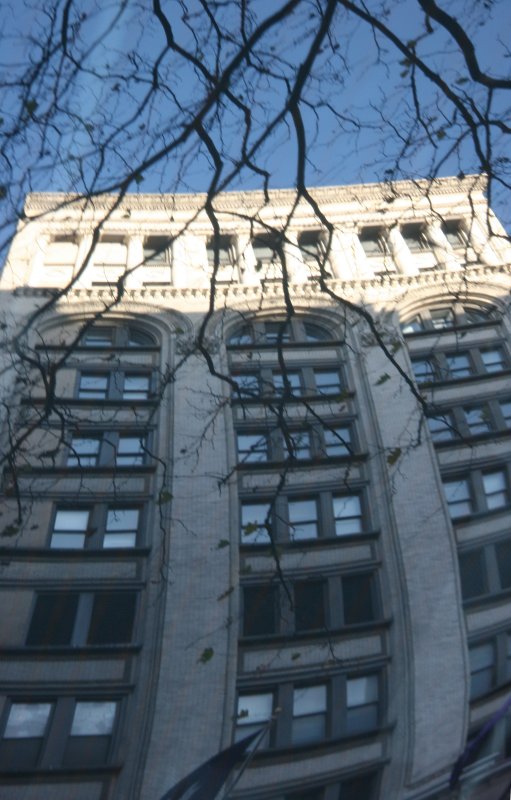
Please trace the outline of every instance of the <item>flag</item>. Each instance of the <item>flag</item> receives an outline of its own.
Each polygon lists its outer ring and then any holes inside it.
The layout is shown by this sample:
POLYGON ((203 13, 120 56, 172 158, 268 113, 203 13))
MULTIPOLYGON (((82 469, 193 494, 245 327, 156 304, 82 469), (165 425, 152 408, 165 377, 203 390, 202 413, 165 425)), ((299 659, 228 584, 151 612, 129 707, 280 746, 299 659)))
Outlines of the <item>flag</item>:
POLYGON ((213 800, 225 782, 234 765, 244 758, 252 743, 262 731, 257 731, 218 753, 180 781, 172 788, 162 796, 160 800, 213 800))
POLYGON ((463 752, 456 762, 452 770, 449 783, 450 790, 455 787, 465 766, 468 764, 472 757, 476 755, 479 748, 497 723, 506 715, 511 706, 511 696, 505 702, 492 716, 475 737, 475 738, 468 742, 463 752))

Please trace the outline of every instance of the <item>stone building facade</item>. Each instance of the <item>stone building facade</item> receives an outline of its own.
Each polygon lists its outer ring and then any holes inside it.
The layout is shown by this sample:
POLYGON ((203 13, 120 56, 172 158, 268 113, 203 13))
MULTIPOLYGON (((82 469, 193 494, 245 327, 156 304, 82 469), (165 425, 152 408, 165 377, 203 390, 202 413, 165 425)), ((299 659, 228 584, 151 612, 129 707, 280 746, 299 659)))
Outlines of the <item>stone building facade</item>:
POLYGON ((292 191, 227 193, 216 198, 214 218, 206 213, 202 195, 100 197, 87 203, 65 195, 31 194, 1 277, 3 357, 1 378, 4 468, 0 547, 0 590, 4 612, 0 626, 0 783, 5 800, 156 800, 184 775, 237 738, 268 723, 265 737, 229 794, 232 800, 352 800, 496 797, 510 777, 511 717, 496 723, 450 792, 449 775, 464 746, 505 703, 511 682, 511 352, 509 304, 511 250, 502 227, 487 207, 481 178, 323 188, 312 191, 315 205, 295 202, 292 191))

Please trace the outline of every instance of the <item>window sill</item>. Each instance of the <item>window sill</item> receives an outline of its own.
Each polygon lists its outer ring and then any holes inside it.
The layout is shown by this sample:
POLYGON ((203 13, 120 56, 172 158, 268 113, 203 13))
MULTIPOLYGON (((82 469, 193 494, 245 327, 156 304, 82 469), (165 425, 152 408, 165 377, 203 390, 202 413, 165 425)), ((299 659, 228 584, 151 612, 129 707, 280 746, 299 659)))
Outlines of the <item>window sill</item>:
POLYGON ((380 618, 368 622, 345 625, 340 628, 321 629, 285 634, 279 633, 263 634, 255 636, 239 636, 239 646, 248 649, 261 649, 261 647, 270 647, 305 643, 311 641, 319 641, 323 642, 327 639, 337 639, 350 640, 364 635, 369 632, 373 633, 378 630, 384 630, 390 627, 392 623, 392 618, 384 619, 380 618))
POLYGON ((477 330, 499 326, 500 322, 499 320, 490 320, 474 323, 470 323, 459 325, 446 326, 446 327, 438 329, 432 327, 424 330, 416 331, 407 333, 403 333, 405 340, 412 340, 424 338, 434 335, 440 335, 447 333, 467 332, 473 330, 477 330))
POLYGON ((327 394, 305 393, 299 395, 271 394, 267 394, 256 396, 240 396, 236 393, 232 393, 231 400, 232 405, 242 405, 246 404, 255 405, 262 405, 266 406, 271 405, 278 406, 284 403, 299 403, 306 404, 310 402, 343 402, 355 398, 355 392, 351 390, 343 390, 336 394, 327 394))
POLYGON ((319 742, 293 746, 289 745, 277 747, 270 747, 264 750, 256 750, 252 757, 254 762, 263 762, 276 764, 285 762, 299 754, 302 759, 307 758, 308 754, 315 756, 319 753, 326 755, 347 751, 352 747, 358 747, 360 742, 375 740, 392 732, 395 724, 387 724, 366 732, 351 735, 347 734, 333 738, 325 739, 319 742))
POLYGON ((455 438, 436 441, 433 439, 434 446, 443 449, 447 447, 454 447, 462 445, 470 445, 511 437, 511 431, 510 427, 505 429, 502 429, 464 436, 459 436, 455 438))
MULTIPOLYGON (((482 595, 478 595, 467 599, 463 599, 463 606, 467 611, 471 611, 490 606, 497 606, 503 604, 511 600, 511 587, 502 590, 498 590, 492 593, 486 593, 482 595)), ((466 551, 459 551, 461 554, 466 551)))
POLYGON ((68 549, 52 549, 47 546, 37 548, 29 547, 4 545, 0 544, 0 561, 4 566, 7 560, 17 560, 24 558, 43 560, 60 560, 71 559, 77 561, 84 559, 92 560, 97 559, 101 561, 115 559, 133 557, 140 558, 148 556, 150 552, 150 547, 142 546, 131 548, 116 548, 96 549, 90 548, 76 549, 72 548, 68 549))
POLYGON ((468 522, 478 521, 497 516, 504 513, 510 514, 511 508, 511 503, 507 503, 506 505, 491 510, 475 511, 469 514, 453 518, 450 517, 451 524, 455 526, 459 524, 464 524, 468 522))
MULTIPOLYGON (((305 349, 314 349, 340 347, 344 345, 343 341, 338 338, 333 340, 315 341, 305 341, 283 342, 279 345, 282 350, 305 349)), ((228 352, 244 352, 256 350, 260 350, 265 351, 278 350, 279 346, 278 342, 254 342, 245 344, 228 344, 227 347, 228 352)))
POLYGON ((238 463, 237 469, 243 472, 252 471, 260 471, 286 468, 296 470, 296 469, 305 468, 309 469, 315 466, 326 467, 330 465, 346 465, 355 462, 364 462, 368 459, 368 454, 359 452, 342 456, 332 456, 334 457, 322 456, 314 457, 306 459, 294 458, 290 458, 278 460, 256 461, 245 461, 238 463))
POLYGON ((419 383, 415 381, 419 391, 455 386, 474 383, 478 381, 487 381, 490 379, 502 377, 507 377, 511 376, 511 368, 506 368, 506 369, 494 372, 488 372, 457 378, 445 379, 441 379, 424 382, 419 383))
POLYGON ((36 659, 39 663, 44 657, 53 658, 56 656, 63 657, 62 659, 79 657, 82 659, 88 656, 96 658, 103 655, 109 658, 116 657, 122 657, 129 655, 138 654, 142 648, 142 644, 128 644, 90 645, 81 645, 76 647, 60 645, 30 645, 15 647, 4 647, 0 648, 0 656, 7 657, 15 656, 23 660, 29 660, 36 659))

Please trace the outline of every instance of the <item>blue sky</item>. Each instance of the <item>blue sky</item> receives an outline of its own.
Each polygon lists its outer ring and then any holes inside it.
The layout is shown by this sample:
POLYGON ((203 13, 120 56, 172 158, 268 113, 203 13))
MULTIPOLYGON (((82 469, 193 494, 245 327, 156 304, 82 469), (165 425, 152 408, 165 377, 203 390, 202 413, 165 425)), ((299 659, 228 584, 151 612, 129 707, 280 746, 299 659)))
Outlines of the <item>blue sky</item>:
MULTIPOLYGON (((0 135, 14 126, 20 109, 25 116, 19 138, 6 143, 5 180, 10 201, 19 208, 25 190, 95 190, 109 186, 177 137, 209 89, 198 72, 177 57, 162 56, 159 73, 161 88, 138 115, 134 113, 152 79, 151 67, 165 45, 161 27, 149 16, 145 2, 110 3, 82 0, 71 13, 79 37, 69 47, 85 71, 73 76, 69 64, 59 73, 60 63, 56 55, 24 96, 19 86, 5 86, 40 57, 40 48, 52 22, 47 3, 7 6, 1 35, 0 76, 4 81, 0 135), (52 109, 51 98, 56 79, 61 94, 58 110, 52 109), (96 146, 111 136, 113 144, 100 159, 96 146)), ((436 169, 442 175, 479 171, 480 165, 468 136, 455 153, 449 153, 462 129, 453 119, 451 106, 425 78, 417 77, 418 98, 433 135, 430 139, 417 124, 409 87, 410 68, 388 42, 339 7, 331 29, 331 38, 314 67, 314 78, 305 85, 302 107, 309 149, 306 176, 309 186, 380 180, 386 177, 421 177, 436 169), (413 138, 396 171, 392 171, 409 130, 413 138)), ((282 77, 292 79, 309 46, 318 19, 317 0, 302 0, 295 13, 258 43, 256 56, 276 74, 268 77, 249 69, 236 73, 231 82, 232 91, 252 110, 254 129, 249 141, 255 141, 259 129, 277 113, 284 99, 282 77)), ((435 32, 423 38, 424 16, 415 0, 372 0, 367 6, 406 42, 417 39, 417 50, 466 101, 480 103, 484 93, 471 82, 458 50, 445 34, 435 32)), ((506 3, 465 2, 444 0, 443 7, 458 17, 476 44, 480 65, 494 74, 508 75, 511 63, 506 50, 511 14, 506 3)), ((193 135, 167 157, 136 176, 130 191, 198 191, 207 189, 212 173, 211 158, 193 135)), ((253 158, 259 167, 270 172, 270 187, 292 187, 296 178, 296 140, 287 115, 253 158)), ((175 0, 162 3, 179 44, 197 47, 200 61, 213 71, 216 63, 215 40, 195 0, 185 3, 192 32, 182 18, 182 6, 175 0)), ((225 158, 224 176, 231 171, 239 156, 243 118, 230 102, 219 106, 219 115, 206 117, 206 127, 225 158)), ((221 50, 218 61, 225 66, 239 44, 239 19, 236 3, 218 11, 221 24, 234 36, 221 50)), ((228 184, 228 188, 254 188, 262 184, 260 176, 246 168, 228 184)), ((264 19, 286 3, 259 0, 251 4, 255 20, 264 19)), ((497 92, 493 100, 496 116, 508 114, 507 100, 497 92)), ((59 40, 63 3, 56 0, 54 42, 59 40)), ((495 135, 494 151, 505 166, 507 144, 495 135)), ((507 216, 507 199, 498 194, 494 201, 501 216, 507 216)))

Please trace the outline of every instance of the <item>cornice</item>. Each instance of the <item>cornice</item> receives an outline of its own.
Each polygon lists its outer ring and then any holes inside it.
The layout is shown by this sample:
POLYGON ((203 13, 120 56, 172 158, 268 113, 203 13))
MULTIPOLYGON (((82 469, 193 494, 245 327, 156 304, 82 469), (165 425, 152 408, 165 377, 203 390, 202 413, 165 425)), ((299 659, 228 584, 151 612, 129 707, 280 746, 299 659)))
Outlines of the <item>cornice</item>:
MULTIPOLYGON (((201 211, 208 196, 204 193, 188 194, 128 194, 119 202, 118 195, 113 194, 90 197, 75 194, 57 193, 33 193, 26 196, 25 213, 28 218, 41 214, 58 213, 66 210, 92 214, 110 211, 119 203, 116 210, 120 212, 135 211, 166 211, 170 214, 181 212, 201 211)), ((465 195, 475 192, 484 193, 487 179, 482 175, 470 175, 460 179, 455 177, 439 178, 429 180, 403 181, 319 187, 311 187, 309 191, 314 200, 320 205, 386 201, 390 203, 402 199, 416 199, 432 196, 439 196, 456 194, 465 195)), ((296 189, 275 189, 268 192, 269 204, 262 191, 222 192, 215 198, 214 203, 216 210, 237 213, 245 211, 252 212, 265 208, 291 206, 296 197, 296 189)), ((302 205, 309 205, 303 200, 302 205)))

